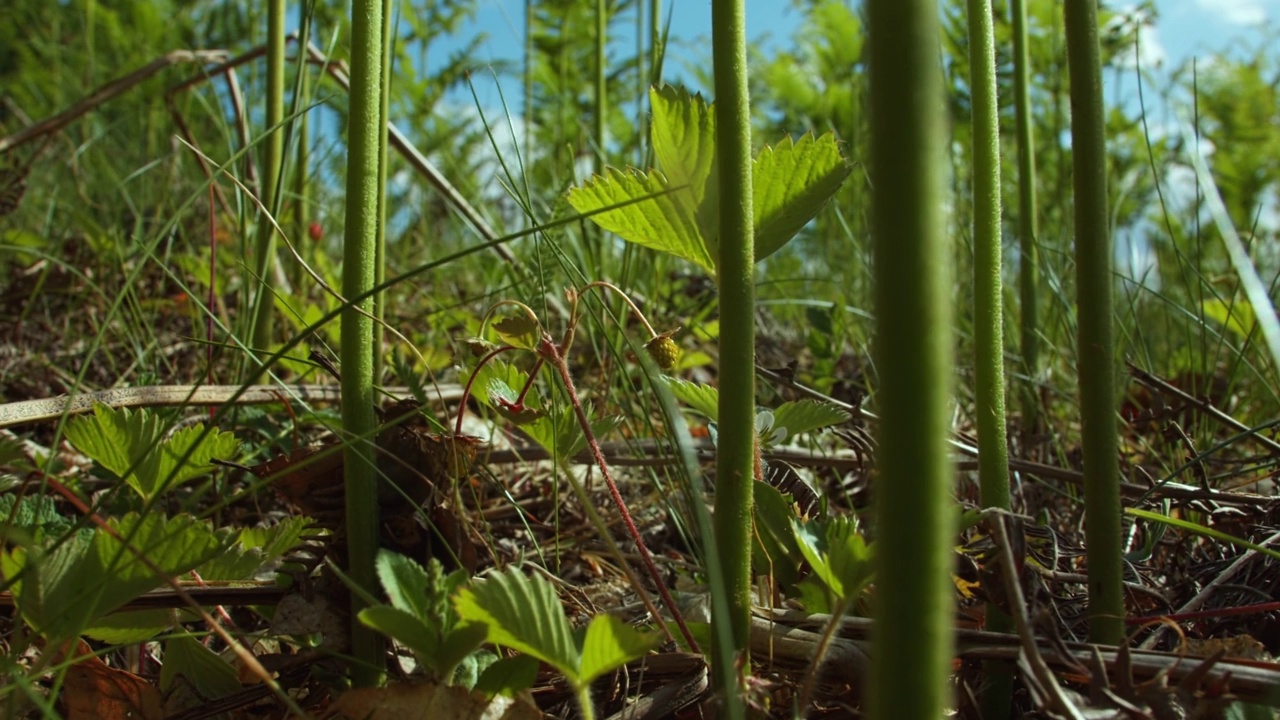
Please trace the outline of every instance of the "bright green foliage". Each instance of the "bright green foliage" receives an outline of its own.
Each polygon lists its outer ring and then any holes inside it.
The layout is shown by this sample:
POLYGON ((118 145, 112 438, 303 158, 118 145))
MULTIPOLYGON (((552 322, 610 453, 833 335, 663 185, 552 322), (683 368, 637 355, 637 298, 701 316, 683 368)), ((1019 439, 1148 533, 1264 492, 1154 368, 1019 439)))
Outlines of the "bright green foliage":
MULTIPOLYGON (((832 404, 809 399, 784 402, 776 410, 758 410, 756 417, 757 433, 765 445, 776 444, 784 441, 788 438, 841 423, 849 419, 848 413, 832 404)), ((676 397, 713 422, 718 421, 718 390, 710 385, 692 383, 681 379, 663 376, 665 381, 676 397)))
MULTIPOLYGON (((629 241, 688 260, 714 275, 719 251, 717 208, 719 195, 716 161, 714 116, 702 98, 668 86, 649 92, 653 108, 652 142, 661 172, 621 171, 611 169, 569 192, 568 203, 580 213, 599 212, 590 218, 604 228, 629 241)), ((809 222, 838 189, 850 171, 832 134, 815 138, 808 134, 795 143, 788 137, 773 148, 766 147, 753 161, 752 177, 755 259, 760 260, 777 251, 809 222)))
POLYGON ((847 412, 829 403, 808 399, 785 402, 773 411, 775 427, 785 428, 789 437, 791 437, 848 421, 850 417, 847 412))
POLYGON ((66 435, 77 448, 128 484, 148 501, 161 491, 172 488, 207 473, 213 459, 231 458, 239 448, 233 434, 213 430, 206 432, 202 423, 185 428, 165 439, 166 425, 159 416, 146 410, 135 412, 125 409, 116 410, 97 403, 93 415, 76 418, 67 424, 66 435))
POLYGON ((849 516, 840 516, 821 521, 806 521, 792 520, 794 535, 801 552, 812 568, 816 577, 827 587, 838 604, 846 604, 855 600, 873 577, 872 550, 858 531, 856 518, 849 516))
POLYGON ((507 569, 461 590, 456 598, 456 609, 463 620, 487 629, 487 641, 511 648, 547 663, 560 672, 574 689, 581 692, 592 680, 613 669, 642 656, 657 645, 657 635, 636 630, 613 616, 601 615, 594 617, 581 640, 575 637, 552 585, 542 576, 527 577, 517 569, 507 569))
POLYGON ((412 651, 419 664, 445 683, 458 683, 469 687, 474 684, 479 657, 475 654, 485 636, 484 628, 475 626, 459 626, 457 616, 447 600, 467 579, 466 571, 459 570, 446 576, 438 560, 432 559, 425 569, 409 558, 383 550, 377 556, 377 574, 391 604, 368 607, 360 611, 359 618, 362 623, 401 643, 412 651), (458 673, 465 664, 470 672, 458 673))
MULTIPOLYGON (((16 578, 12 588, 24 619, 36 630, 50 639, 63 639, 76 636, 90 623, 141 594, 161 585, 162 579, 112 535, 96 529, 91 535, 75 535, 50 550, 18 547, 0 556, 0 565, 6 578, 16 578)), ((157 513, 141 516, 132 513, 109 524, 166 576, 179 576, 218 556, 231 546, 230 539, 190 516, 180 516, 168 519, 157 513)))
MULTIPOLYGON (((528 392, 521 403, 517 403, 520 388, 524 388, 529 381, 528 374, 513 365, 497 360, 492 360, 477 370, 473 388, 475 397, 521 428, 530 438, 559 458, 572 457, 586 448, 587 441, 570 405, 547 410, 536 392, 528 392)), ((598 438, 618 428, 622 421, 622 416, 607 416, 592 423, 592 431, 598 438)))
POLYGON ((526 350, 536 350, 540 337, 540 327, 534 319, 522 314, 517 314, 504 318, 493 324, 493 328, 507 344, 526 350))
POLYGON ((16 493, 7 493, 0 496, 0 531, 6 541, 36 543, 47 537, 56 537, 70 530, 74 523, 66 517, 58 513, 53 497, 39 496, 25 496, 20 498, 16 493))

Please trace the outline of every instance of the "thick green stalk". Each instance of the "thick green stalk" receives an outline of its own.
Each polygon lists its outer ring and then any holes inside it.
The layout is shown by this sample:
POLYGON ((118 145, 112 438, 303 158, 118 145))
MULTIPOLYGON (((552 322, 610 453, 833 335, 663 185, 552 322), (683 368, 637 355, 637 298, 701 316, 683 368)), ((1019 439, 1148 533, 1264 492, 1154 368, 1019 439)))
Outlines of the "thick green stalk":
POLYGON ((1041 411, 1036 382, 1039 377, 1039 351, 1037 287, 1038 283, 1038 233, 1036 177, 1031 108, 1029 99, 1030 65, 1027 43, 1027 27, 1026 0, 1011 0, 1014 55, 1014 98, 1016 114, 1016 139, 1017 143, 1020 253, 1019 278, 1020 302, 1020 347, 1024 371, 1028 378, 1022 396, 1023 426, 1028 434, 1039 432, 1041 411))
POLYGON ((712 0, 716 138, 719 178, 719 247, 718 278, 721 331, 720 344, 719 440, 715 505, 716 542, 721 551, 731 616, 715 622, 729 622, 738 658, 714 657, 716 663, 745 662, 748 642, 750 605, 752 501, 756 447, 754 385, 754 265, 750 119, 747 72, 744 0, 712 0))
MULTIPOLYGON (((983 507, 1010 508, 1009 471, 1005 404, 1001 253, 1001 178, 993 10, 991 0, 968 0, 968 17, 973 163, 974 331, 977 421, 978 428, 980 500, 983 507)), ((1013 673, 997 664, 989 662, 987 682, 982 691, 983 717, 989 720, 1008 717, 1013 684, 1013 673)), ((1014 623, 992 603, 986 605, 986 630, 1009 632, 1014 623)))
POLYGON ((876 530, 877 621, 874 628, 870 708, 872 718, 940 718, 949 702, 947 687, 952 641, 953 588, 951 581, 954 510, 951 503, 952 469, 947 453, 952 365, 951 290, 943 225, 944 104, 939 63, 937 4, 928 0, 874 0, 868 1, 872 210, 871 214, 875 275, 877 407, 880 414, 876 530))
POLYGON ((266 209, 259 221, 257 242, 255 247, 254 270, 258 284, 253 319, 252 345, 259 352, 270 347, 273 333, 273 319, 272 265, 274 258, 275 234, 273 225, 266 217, 267 212, 275 212, 278 207, 278 186, 282 168, 284 135, 278 127, 284 120, 285 53, 285 0, 270 0, 268 7, 266 118, 267 133, 262 146, 262 169, 260 177, 261 201, 266 209))
POLYGON ((594 111, 593 139, 595 147, 595 172, 602 175, 606 164, 606 154, 605 150, 607 105, 606 60, 608 11, 606 0, 597 0, 596 5, 595 62, 594 111))
MULTIPOLYGON (((382 5, 384 0, 353 0, 346 214, 343 263, 343 296, 350 298, 366 295, 374 286, 379 187, 382 5)), ((374 447, 366 440, 348 442, 344 449, 348 570, 353 581, 371 593, 378 592, 374 564, 378 543, 378 514, 374 447)), ((342 411, 344 429, 349 436, 372 438, 377 425, 373 387, 373 321, 359 310, 372 311, 372 295, 343 310, 341 317, 342 411)), ((352 652, 356 661, 352 674, 354 683, 367 686, 376 682, 383 666, 382 646, 378 634, 355 619, 363 605, 357 593, 352 593, 352 652)))
POLYGON ((1075 249, 1077 272, 1078 367, 1085 483, 1089 637, 1092 642, 1117 644, 1124 638, 1120 486, 1115 398, 1115 373, 1113 335, 1112 243, 1109 233, 1105 142, 1096 0, 1070 0, 1064 5, 1070 90, 1074 201, 1075 249))
MULTIPOLYGON (((311 254, 310 249, 314 244, 309 238, 310 207, 309 164, 309 111, 303 111, 297 120, 297 144, 295 154, 295 165, 293 176, 295 210, 293 217, 293 241, 303 258, 309 261, 311 254)), ((300 108, 306 107, 310 100, 310 76, 307 65, 300 63, 298 69, 301 75, 296 86, 300 99, 294 104, 300 108)), ((295 284, 301 282, 305 272, 299 264, 293 277, 295 284)))
MULTIPOLYGON (((390 85, 392 57, 391 30, 392 0, 383 0, 381 33, 382 55, 380 75, 382 79, 381 86, 379 112, 378 176, 377 187, 378 217, 375 250, 375 285, 380 286, 386 279, 386 183, 388 171, 388 152, 390 85)), ((382 381, 384 329, 382 322, 385 315, 385 292, 379 292, 373 296, 373 314, 376 320, 373 326, 373 377, 375 384, 382 381)))

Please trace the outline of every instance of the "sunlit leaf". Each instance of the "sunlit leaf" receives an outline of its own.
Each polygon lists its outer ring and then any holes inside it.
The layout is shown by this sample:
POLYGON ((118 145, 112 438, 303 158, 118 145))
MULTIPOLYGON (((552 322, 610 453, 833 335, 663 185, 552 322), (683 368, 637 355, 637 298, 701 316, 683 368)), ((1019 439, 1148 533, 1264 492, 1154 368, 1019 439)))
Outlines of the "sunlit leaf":
POLYGON ((607 614, 595 615, 588 626, 583 643, 581 659, 581 683, 588 683, 605 673, 643 656, 659 644, 661 638, 653 633, 640 631, 628 625, 618 618, 607 614))
POLYGON ((785 427, 790 437, 848 421, 850 417, 847 412, 830 403, 809 399, 803 399, 784 403, 774 410, 774 427, 785 427))
POLYGON ((524 314, 516 314, 504 318, 496 322, 492 326, 504 342, 515 347, 530 350, 536 349, 540 339, 540 328, 536 320, 524 314))
POLYGON ((552 585, 542 576, 527 577, 519 570, 513 568, 494 573, 460 590, 455 600, 455 607, 462 621, 486 625, 488 641, 535 657, 555 667, 573 684, 580 680, 580 656, 563 609, 552 585))
POLYGON ((691 407, 690 408, 704 415, 713 422, 718 421, 718 390, 711 386, 703 384, 697 384, 664 375, 664 379, 675 397, 691 407))
POLYGON ((594 177, 584 184, 569 191, 567 202, 580 213, 588 213, 606 208, 613 208, 590 216, 590 220, 604 229, 638 245, 667 253, 692 262, 710 273, 714 273, 714 260, 699 226, 695 206, 679 191, 669 192, 674 186, 659 172, 642 173, 635 170, 622 171, 607 167, 604 175, 594 177))
POLYGON ((817 214, 836 192, 851 170, 842 156, 833 134, 828 132, 817 139, 808 133, 794 143, 789 137, 771 148, 767 146, 755 157, 752 169, 755 261, 769 256, 784 245, 817 214))

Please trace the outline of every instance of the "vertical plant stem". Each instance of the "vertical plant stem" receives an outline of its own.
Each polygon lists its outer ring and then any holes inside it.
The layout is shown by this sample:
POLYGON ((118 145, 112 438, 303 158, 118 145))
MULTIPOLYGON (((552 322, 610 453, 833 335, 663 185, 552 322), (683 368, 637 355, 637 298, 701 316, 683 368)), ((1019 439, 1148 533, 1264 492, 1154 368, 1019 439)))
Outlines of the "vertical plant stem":
POLYGON ((596 147, 594 168, 597 174, 603 174, 606 161, 605 145, 606 137, 607 97, 606 70, 607 31, 608 15, 607 0, 596 0, 595 57, 594 110, 593 143, 596 147))
POLYGON ((1115 399, 1115 373, 1112 322, 1112 247, 1108 224, 1106 158, 1096 0, 1070 0, 1064 5, 1070 89, 1075 238, 1077 277, 1078 366, 1085 482, 1089 636, 1090 642, 1116 644, 1124 637, 1120 487, 1115 399))
POLYGON ((947 682, 952 641, 951 549, 954 520, 950 499, 952 472, 947 450, 953 336, 943 220, 944 107, 939 64, 937 4, 928 0, 872 0, 868 2, 872 210, 871 214, 875 273, 877 408, 881 414, 878 464, 881 474, 877 490, 877 621, 874 628, 870 718, 940 718, 948 704, 947 682))
POLYGON ((716 147, 719 175, 719 261, 717 265, 721 330, 720 345, 719 439, 715 505, 716 542, 721 552, 731 617, 715 619, 715 623, 729 622, 738 658, 714 657, 716 663, 734 663, 740 660, 746 668, 749 629, 752 496, 756 452, 754 382, 754 264, 750 121, 745 33, 745 6, 743 0, 712 0, 715 93, 716 147))
MULTIPOLYGON (((352 43, 346 215, 344 239, 343 296, 351 298, 366 295, 374 285, 378 205, 379 158, 382 48, 381 43, 383 0, 354 0, 352 15, 352 43)), ((344 447, 348 573, 356 584, 371 593, 376 592, 375 562, 379 527, 374 449, 370 441, 352 441, 344 447)), ((373 321, 357 309, 372 310, 371 297, 344 309, 341 316, 342 412, 344 429, 349 436, 373 438, 377 424, 373 386, 373 321)), ((352 652, 356 661, 351 674, 356 685, 373 685, 378 678, 384 661, 378 634, 355 619, 363 605, 358 593, 352 593, 352 652)))
MULTIPOLYGON (((977 423, 978 427, 980 500, 983 507, 1010 508, 1009 473, 1003 366, 1003 289, 1001 265, 1001 178, 993 10, 991 0, 968 0, 968 20, 973 158, 974 327, 977 423)), ((987 663, 987 681, 982 691, 983 717, 987 720, 1008 718, 1013 686, 1013 673, 1001 663, 987 663)), ((993 603, 986 604, 986 630, 1009 632, 1013 621, 993 603)))
MULTIPOLYGON (((297 130, 297 144, 295 153, 294 184, 295 207, 293 229, 294 244, 304 259, 310 262, 311 248, 315 243, 309 240, 310 207, 309 164, 309 111, 303 111, 298 119, 297 130)), ((301 109, 310 102, 310 78, 309 67, 304 63, 299 63, 298 70, 301 74, 297 84, 299 99, 295 104, 301 109)), ((297 286, 306 273, 299 263, 296 274, 291 278, 297 286)))
POLYGON ((259 221, 253 268, 258 282, 253 318, 252 346, 259 351, 269 348, 273 332, 272 264, 274 259, 275 232, 272 223, 266 218, 267 212, 275 212, 278 207, 278 189, 283 157, 283 133, 278 126, 284 121, 285 28, 285 0, 270 0, 268 4, 268 32, 267 51, 266 124, 267 132, 262 147, 261 200, 265 208, 259 221))
MULTIPOLYGON (((380 69, 381 83, 378 126, 379 131, 377 195, 377 231, 375 244, 374 283, 380 287, 386 279, 386 183, 388 172, 388 151, 390 84, 392 59, 391 30, 392 0, 383 0, 382 10, 381 41, 382 49, 380 69)), ((372 299, 374 316, 372 350, 372 376, 375 383, 381 383, 384 346, 385 290, 375 294, 372 299)))
POLYGON ((1014 97, 1016 116, 1016 136, 1018 169, 1019 233, 1020 348, 1024 371, 1027 376, 1021 403, 1024 432, 1029 435, 1039 432, 1042 420, 1037 385, 1039 377, 1039 351, 1037 287, 1039 283, 1038 233, 1036 176, 1031 107, 1029 98, 1030 64, 1027 43, 1027 23, 1026 0, 1011 0, 1014 55, 1014 97))

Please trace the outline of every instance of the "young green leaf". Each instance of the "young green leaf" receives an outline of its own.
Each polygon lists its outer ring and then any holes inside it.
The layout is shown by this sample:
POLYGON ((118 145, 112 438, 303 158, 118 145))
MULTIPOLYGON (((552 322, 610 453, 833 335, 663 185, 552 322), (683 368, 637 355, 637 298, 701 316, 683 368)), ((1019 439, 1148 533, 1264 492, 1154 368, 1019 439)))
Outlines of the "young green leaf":
POLYGON ((780 249, 813 218, 836 192, 850 172, 849 166, 841 155, 833 134, 828 133, 816 139, 808 133, 795 143, 788 137, 771 149, 768 145, 758 154, 753 163, 754 258, 757 262, 780 249))
MULTIPOLYGON (((96 529, 91 535, 75 535, 48 551, 38 548, 16 548, 0 555, 0 572, 7 578, 17 578, 12 586, 18 608, 29 624, 50 639, 73 637, 100 617, 162 583, 162 579, 110 533, 96 529)), ((205 523, 185 515, 167 519, 157 512, 141 516, 132 513, 110 523, 114 530, 167 576, 179 576, 227 551, 230 540, 227 533, 216 533, 205 523)))
POLYGON ((715 115, 700 95, 690 95, 684 88, 665 86, 650 89, 650 99, 653 112, 651 138, 658 166, 673 188, 681 188, 676 194, 677 200, 685 205, 685 213, 694 218, 709 257, 718 260, 718 210, 719 182, 717 166, 715 115))
POLYGON ((718 390, 710 385, 698 384, 667 376, 662 377, 676 398, 688 405, 694 410, 706 416, 711 421, 715 423, 718 419, 718 390))
POLYGON ((601 614, 594 617, 588 626, 583 643, 581 658, 580 683, 588 683, 607 672, 643 656, 659 644, 661 638, 654 633, 638 631, 618 618, 607 614, 601 614))
POLYGON ((213 458, 225 459, 235 455, 238 445, 233 435, 215 430, 206 433, 202 424, 180 430, 167 439, 163 439, 166 429, 159 416, 147 411, 132 412, 127 409, 116 410, 96 403, 93 416, 78 417, 68 423, 66 434, 73 445, 134 488, 146 501, 163 489, 172 488, 209 472, 213 458))
POLYGON ((527 577, 518 569, 513 568, 491 574, 486 578, 460 590, 455 599, 455 609, 463 621, 487 626, 487 641, 533 656, 554 667, 576 686, 580 678, 580 655, 573 638, 573 634, 553 587, 546 579, 538 575, 527 577))
POLYGON ((804 557, 808 561, 814 572, 827 586, 838 599, 852 601, 871 579, 871 552, 857 528, 856 519, 848 516, 841 516, 822 521, 803 522, 797 519, 792 521, 794 536, 804 557))
POLYGON ((671 191, 675 186, 659 172, 644 173, 634 170, 622 171, 606 167, 604 176, 595 176, 583 185, 570 190, 567 197, 569 204, 580 213, 598 212, 590 217, 592 222, 630 242, 688 260, 710 273, 715 273, 714 261, 698 223, 696 206, 678 191, 671 191))
POLYGON ((161 668, 160 683, 161 690, 170 691, 179 676, 183 677, 192 687, 200 697, 209 698, 225 697, 239 690, 241 685, 234 668, 225 660, 190 636, 176 636, 165 642, 164 661, 161 668))
POLYGON ((809 399, 785 402, 774 411, 774 427, 785 427, 789 437, 848 421, 850 416, 847 412, 830 403, 809 399))
POLYGON ((540 327, 536 320, 524 314, 517 314, 503 318, 492 325, 494 329, 504 342, 512 346, 528 350, 533 350, 537 348, 540 338, 540 327))
POLYGON ((512 698, 519 692, 532 686, 536 680, 540 662, 534 657, 527 655, 517 655, 513 657, 500 659, 493 663, 481 673, 474 686, 476 690, 491 695, 502 695, 512 698))
POLYGON ((803 557, 795 537, 792 522, 796 517, 786 496, 769 484, 755 480, 753 516, 755 527, 753 535, 758 546, 752 554, 753 562, 757 564, 759 573, 772 575, 784 588, 793 585, 799 578, 799 559, 803 557))

